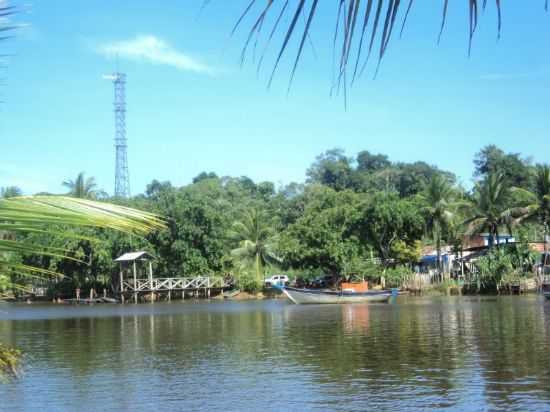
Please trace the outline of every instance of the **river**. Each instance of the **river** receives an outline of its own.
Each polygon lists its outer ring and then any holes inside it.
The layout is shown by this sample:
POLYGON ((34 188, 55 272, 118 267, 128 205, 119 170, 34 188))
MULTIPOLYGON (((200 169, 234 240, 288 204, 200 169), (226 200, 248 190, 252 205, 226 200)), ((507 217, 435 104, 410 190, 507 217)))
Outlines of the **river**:
POLYGON ((545 302, 540 296, 519 297, 401 297, 391 304, 300 306, 281 300, 238 302, 180 302, 132 305, 75 306, 0 304, 0 340, 25 352, 23 371, 19 380, 0 385, 0 410, 11 411, 263 411, 499 411, 550 411, 550 301, 545 302))

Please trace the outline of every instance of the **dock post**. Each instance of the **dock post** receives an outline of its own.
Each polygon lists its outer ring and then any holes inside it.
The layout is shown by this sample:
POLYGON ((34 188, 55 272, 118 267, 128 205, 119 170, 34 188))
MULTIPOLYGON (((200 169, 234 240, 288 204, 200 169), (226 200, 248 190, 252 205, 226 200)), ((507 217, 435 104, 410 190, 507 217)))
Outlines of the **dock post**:
POLYGON ((168 301, 171 301, 171 291, 169 288, 168 293, 168 301))
POLYGON ((134 303, 138 304, 138 300, 137 283, 137 277, 136 266, 135 259, 133 263, 134 288, 134 303))
POLYGON ((120 283, 120 293, 122 298, 122 303, 124 303, 123 292, 124 292, 123 283, 123 275, 122 264, 119 265, 120 273, 119 271, 120 283))
POLYGON ((149 280, 151 293, 150 296, 150 300, 152 304, 154 301, 154 290, 153 286, 152 263, 153 262, 149 261, 149 280))

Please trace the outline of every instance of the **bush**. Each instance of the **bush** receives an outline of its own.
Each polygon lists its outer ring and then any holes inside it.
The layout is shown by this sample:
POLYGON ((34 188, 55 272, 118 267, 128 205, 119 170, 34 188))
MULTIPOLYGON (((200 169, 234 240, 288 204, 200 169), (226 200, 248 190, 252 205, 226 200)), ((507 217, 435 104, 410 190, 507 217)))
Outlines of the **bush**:
POLYGON ((386 288, 400 288, 406 280, 407 281, 412 275, 413 277, 413 272, 409 268, 405 266, 397 266, 393 268, 387 268, 383 274, 385 278, 386 282, 386 288))
POLYGON ((257 293, 263 289, 263 280, 256 279, 254 272, 250 270, 244 269, 240 269, 235 273, 235 277, 236 285, 239 289, 245 291, 249 293, 257 293))
POLYGON ((529 250, 528 245, 523 243, 495 248, 486 255, 478 259, 476 266, 479 272, 478 276, 479 286, 479 290, 493 291, 497 291, 501 285, 514 283, 530 275, 532 271, 535 260, 535 254, 529 250))

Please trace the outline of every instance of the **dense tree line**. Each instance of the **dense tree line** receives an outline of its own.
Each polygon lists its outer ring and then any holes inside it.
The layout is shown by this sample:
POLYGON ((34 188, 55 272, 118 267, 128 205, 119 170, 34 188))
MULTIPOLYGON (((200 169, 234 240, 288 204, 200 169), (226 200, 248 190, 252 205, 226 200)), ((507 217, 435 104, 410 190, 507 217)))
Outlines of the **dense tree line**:
MULTIPOLYGON (((261 285, 265 275, 275 271, 284 271, 303 276, 352 273, 375 274, 400 268, 406 272, 420 258, 422 245, 433 245, 439 251, 445 243, 460 249, 464 234, 487 232, 494 241, 501 232, 519 232, 541 241, 550 221, 550 178, 548 165, 537 165, 515 153, 506 153, 494 146, 486 146, 474 157, 474 188, 466 190, 458 184, 454 174, 423 162, 393 162, 385 155, 363 151, 351 158, 338 148, 319 155, 307 170, 305 184, 293 183, 277 188, 270 182, 255 182, 247 177, 221 177, 212 172, 201 172, 188 186, 176 187, 169 182, 151 181, 144 193, 127 200, 113 199, 108 200, 164 216, 168 228, 142 238, 96 229, 93 237, 102 241, 88 240, 80 236, 73 239, 44 233, 29 234, 55 248, 71 252, 74 261, 50 256, 16 256, 12 257, 66 275, 64 279, 56 281, 56 289, 61 290, 77 287, 109 285, 116 269, 113 259, 124 252, 141 249, 149 251, 157 258, 154 263, 155 275, 159 277, 217 274, 233 274, 243 288, 256 289, 261 285)), ((106 197, 97 189, 94 180, 80 173, 75 180, 66 182, 70 195, 93 198, 106 197)), ((17 195, 21 192, 14 188, 5 188, 3 196, 17 195)))

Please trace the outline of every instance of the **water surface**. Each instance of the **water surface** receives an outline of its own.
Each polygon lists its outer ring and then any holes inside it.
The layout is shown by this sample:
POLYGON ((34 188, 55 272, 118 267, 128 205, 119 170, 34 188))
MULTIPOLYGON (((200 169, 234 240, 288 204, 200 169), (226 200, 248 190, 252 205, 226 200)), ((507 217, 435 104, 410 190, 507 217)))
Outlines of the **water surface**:
POLYGON ((537 296, 491 298, 428 298, 400 297, 397 304, 298 306, 280 300, 249 302, 188 302, 164 304, 76 306, 0 304, 0 340, 25 351, 24 372, 20 380, 0 386, 0 411, 192 411, 207 410, 240 411, 411 411, 434 410, 461 411, 550 411, 550 303, 537 296))

